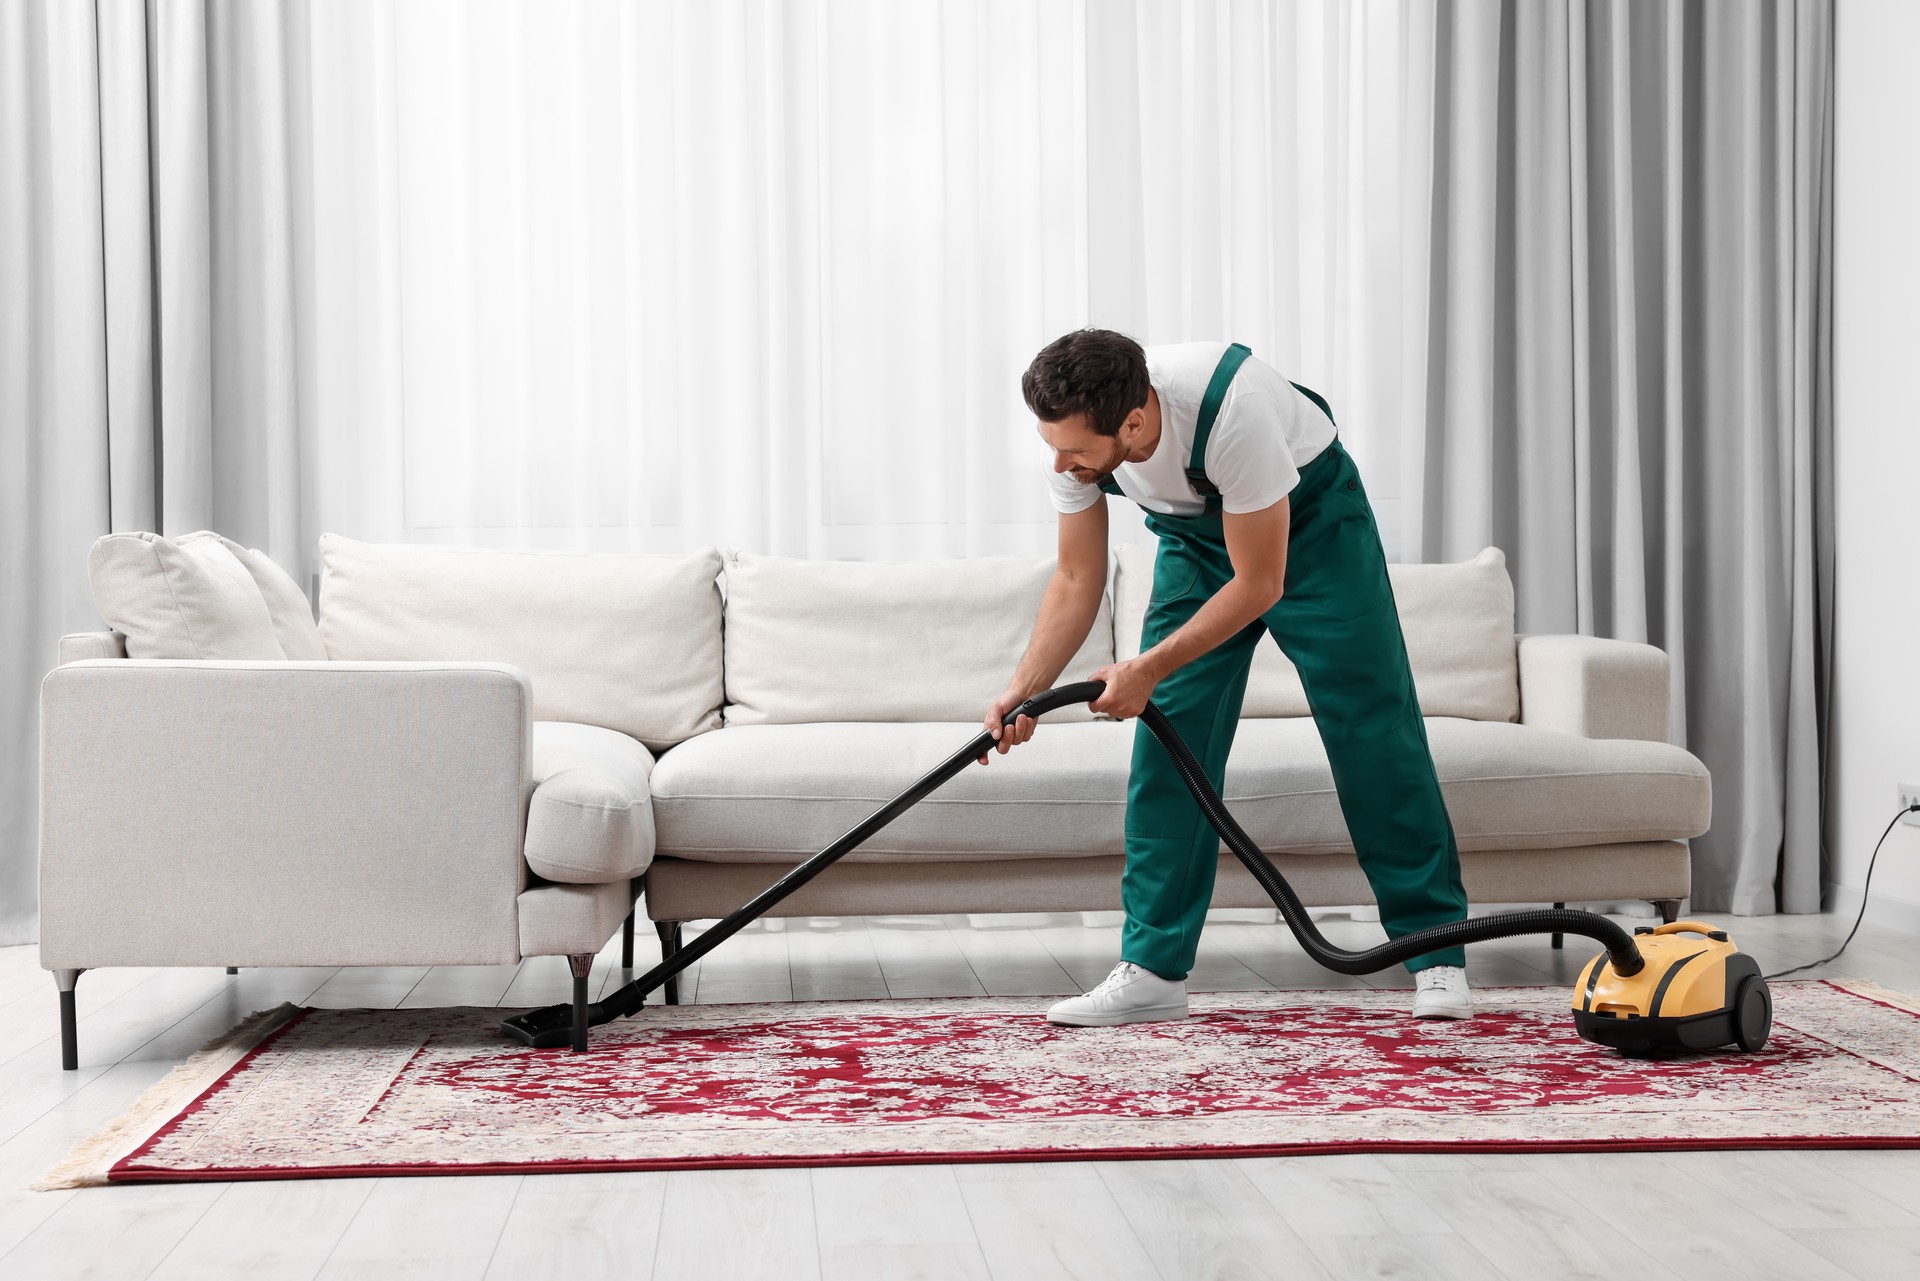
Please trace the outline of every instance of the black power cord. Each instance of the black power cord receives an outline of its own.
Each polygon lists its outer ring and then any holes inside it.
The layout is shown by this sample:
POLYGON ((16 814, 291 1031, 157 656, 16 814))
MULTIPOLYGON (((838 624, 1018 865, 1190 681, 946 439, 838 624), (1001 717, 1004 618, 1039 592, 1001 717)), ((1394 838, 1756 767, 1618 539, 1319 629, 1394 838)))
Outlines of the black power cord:
POLYGON ((1908 813, 1920 811, 1920 804, 1914 804, 1903 808, 1895 814, 1876 843, 1862 887, 1862 901, 1853 926, 1840 948, 1830 955, 1819 960, 1762 976, 1768 981, 1826 964, 1838 958, 1846 949, 1857 932, 1864 918, 1873 871, 1878 855, 1886 837, 1894 826, 1908 813))

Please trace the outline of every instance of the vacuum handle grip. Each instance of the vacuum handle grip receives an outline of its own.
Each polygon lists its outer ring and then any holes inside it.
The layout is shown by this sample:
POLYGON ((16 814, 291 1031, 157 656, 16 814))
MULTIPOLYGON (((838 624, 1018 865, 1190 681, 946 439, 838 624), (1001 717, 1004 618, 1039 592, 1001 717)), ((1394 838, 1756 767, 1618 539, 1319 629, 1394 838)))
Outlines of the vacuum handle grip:
POLYGON ((1664 935, 1682 933, 1695 933, 1705 936, 1717 931, 1721 928, 1707 923, 1690 920, 1682 920, 1663 924, 1654 928, 1652 933, 1656 935, 1664 935))
POLYGON ((1007 713, 1003 719, 1003 726, 1010 726, 1022 715, 1037 718, 1050 711, 1076 703, 1090 703, 1104 692, 1106 682, 1097 680, 1072 683, 1046 690, 1034 695, 1007 713))

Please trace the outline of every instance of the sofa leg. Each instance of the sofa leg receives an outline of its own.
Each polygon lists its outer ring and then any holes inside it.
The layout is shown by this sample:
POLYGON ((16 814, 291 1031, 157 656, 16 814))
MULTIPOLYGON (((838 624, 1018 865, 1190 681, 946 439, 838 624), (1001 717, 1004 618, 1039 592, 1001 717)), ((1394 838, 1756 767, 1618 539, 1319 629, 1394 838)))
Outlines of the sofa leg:
MULTIPOLYGON (((681 927, 679 922, 657 921, 655 927, 660 943, 663 962, 672 958, 681 946, 681 927)), ((679 1005, 679 975, 667 979, 664 985, 664 1000, 667 1005, 679 1005)))
POLYGON ((83 969, 60 969, 53 972, 58 989, 61 1036, 62 1068, 65 1072, 77 1070, 77 1015, 75 1003, 75 988, 83 969))
POLYGON ((231 976, 239 974, 239 967, 229 966, 226 969, 226 973, 231 976))
POLYGON ((1662 899, 1650 901, 1658 912, 1663 923, 1673 923, 1679 919, 1681 900, 1677 899, 1662 899))
POLYGON ((572 954, 567 957, 573 980, 572 1009, 573 1017, 571 1050, 577 1053, 588 1050, 588 981, 594 959, 594 954, 572 954))
POLYGON ((621 963, 623 971, 630 974, 634 963, 634 945, 636 908, 625 917, 622 928, 622 958, 621 963))
MULTIPOLYGON (((1564 948, 1564 934, 1557 932, 1551 935, 1550 942, 1550 947, 1555 950, 1560 950, 1564 948)), ((1564 909, 1566 905, 1564 901, 1558 901, 1553 904, 1554 909, 1564 909)))

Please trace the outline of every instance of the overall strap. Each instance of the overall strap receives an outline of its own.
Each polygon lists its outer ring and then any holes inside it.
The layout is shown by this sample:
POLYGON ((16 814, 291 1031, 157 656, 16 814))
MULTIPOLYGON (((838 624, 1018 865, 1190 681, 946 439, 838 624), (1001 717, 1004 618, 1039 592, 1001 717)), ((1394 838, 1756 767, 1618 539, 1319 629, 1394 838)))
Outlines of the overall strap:
POLYGON ((1330 424, 1335 425, 1337 437, 1337 423, 1326 400, 1313 390, 1294 381, 1290 384, 1312 401, 1328 417, 1330 424))
POLYGON ((1208 511, 1216 509, 1220 502, 1217 488, 1207 477, 1204 466, 1205 449, 1213 425, 1232 379, 1241 365, 1251 353, 1250 348, 1242 344, 1234 343, 1229 346, 1216 366, 1198 412, 1193 444, 1186 476, 1195 491, 1205 497, 1208 511))

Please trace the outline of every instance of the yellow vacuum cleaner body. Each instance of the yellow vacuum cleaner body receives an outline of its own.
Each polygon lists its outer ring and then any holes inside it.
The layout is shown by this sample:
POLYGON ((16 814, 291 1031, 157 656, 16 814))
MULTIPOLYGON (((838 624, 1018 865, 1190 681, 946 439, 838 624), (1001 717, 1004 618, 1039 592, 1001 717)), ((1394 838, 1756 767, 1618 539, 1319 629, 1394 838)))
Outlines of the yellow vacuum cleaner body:
POLYGON ((1771 1028, 1771 995, 1754 959, 1738 951, 1726 932, 1700 922, 1684 921, 1635 929, 1635 941, 1646 964, 1629 977, 1618 974, 1604 951, 1582 970, 1571 999, 1577 1030, 1582 1037, 1638 1057, 1668 1051, 1709 1050, 1732 1042, 1748 1053, 1763 1048, 1771 1028))

